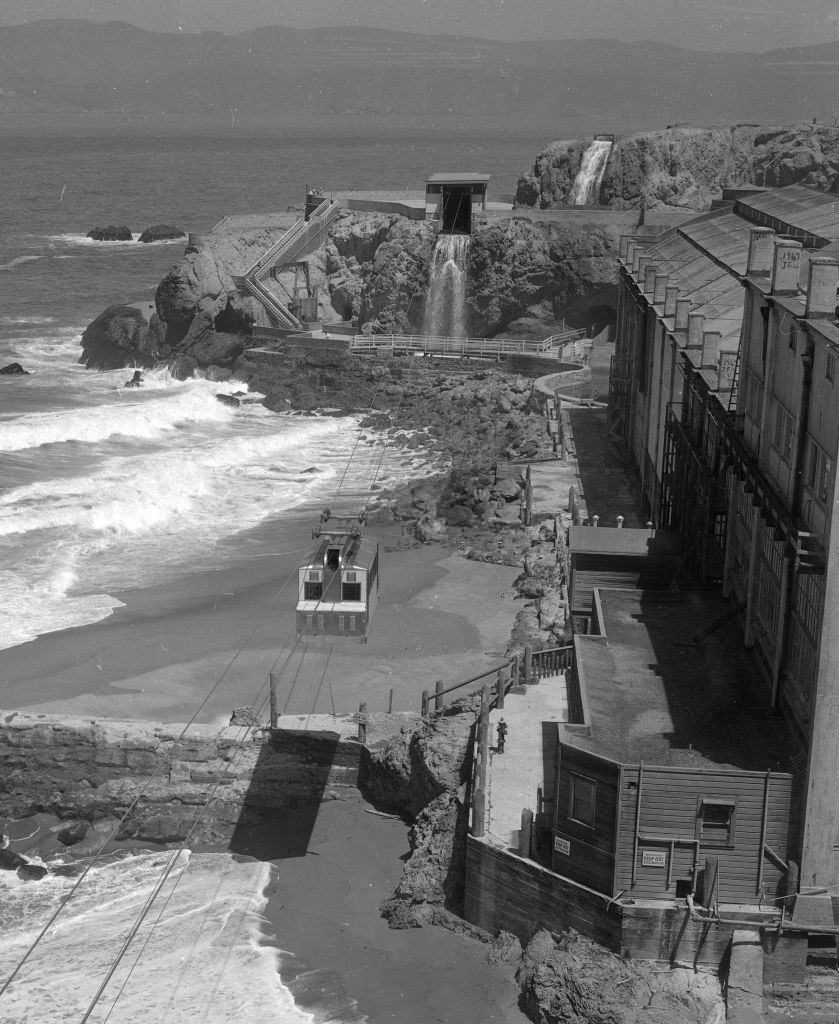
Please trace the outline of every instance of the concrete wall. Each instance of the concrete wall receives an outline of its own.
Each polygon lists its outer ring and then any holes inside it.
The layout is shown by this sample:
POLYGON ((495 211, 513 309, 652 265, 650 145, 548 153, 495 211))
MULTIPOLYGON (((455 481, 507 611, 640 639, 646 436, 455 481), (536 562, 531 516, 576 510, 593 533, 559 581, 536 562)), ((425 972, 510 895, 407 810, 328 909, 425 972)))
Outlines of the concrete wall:
POLYGON ((559 390, 570 397, 587 397, 590 392, 591 378, 591 367, 573 363, 557 363, 556 359, 546 356, 522 353, 508 355, 506 362, 508 371, 532 377, 549 378, 556 381, 556 387, 549 392, 552 396, 554 390, 559 390))

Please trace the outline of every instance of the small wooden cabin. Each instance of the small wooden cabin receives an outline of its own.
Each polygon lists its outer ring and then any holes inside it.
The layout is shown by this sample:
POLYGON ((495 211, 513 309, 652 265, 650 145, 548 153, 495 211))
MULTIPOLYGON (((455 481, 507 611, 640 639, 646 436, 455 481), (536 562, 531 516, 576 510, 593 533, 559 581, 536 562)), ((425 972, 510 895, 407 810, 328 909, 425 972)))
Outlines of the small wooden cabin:
POLYGON ((583 633, 591 632, 592 595, 594 588, 666 590, 678 571, 680 559, 679 539, 669 532, 649 529, 604 527, 571 526, 568 535, 570 568, 569 579, 569 600, 576 631, 583 633))
POLYGON ((343 516, 332 517, 328 510, 322 514, 321 521, 313 532, 314 544, 307 561, 298 571, 298 600, 296 610, 297 640, 309 640, 321 637, 346 637, 366 642, 369 625, 378 602, 379 581, 378 560, 378 542, 364 535, 365 516, 355 518, 343 516))
POLYGON ((730 622, 697 645, 689 641, 699 626, 719 620, 728 603, 709 592, 673 593, 594 588, 592 604, 599 609, 599 635, 576 635, 573 667, 569 680, 569 704, 581 709, 576 721, 556 726, 551 865, 556 873, 617 900, 670 902, 691 896, 698 902, 760 906, 788 893, 794 884, 796 848, 795 808, 801 797, 801 779, 792 771, 791 740, 782 721, 762 704, 755 670, 741 644, 732 643, 730 622))

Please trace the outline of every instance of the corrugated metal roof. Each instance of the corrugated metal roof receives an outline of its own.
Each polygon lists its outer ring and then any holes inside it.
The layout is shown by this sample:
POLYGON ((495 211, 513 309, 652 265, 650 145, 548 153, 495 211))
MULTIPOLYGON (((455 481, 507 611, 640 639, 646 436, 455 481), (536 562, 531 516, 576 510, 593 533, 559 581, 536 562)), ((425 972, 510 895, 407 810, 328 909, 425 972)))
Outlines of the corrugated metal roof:
POLYGON ((691 299, 691 313, 700 313, 706 317, 705 331, 720 331, 722 351, 736 350, 740 336, 744 298, 743 289, 736 274, 739 266, 745 267, 748 251, 749 225, 726 210, 663 234, 651 245, 645 246, 643 251, 659 268, 659 272, 669 274, 669 284, 679 287, 679 297, 691 299), (723 267, 707 254, 710 249, 725 251, 727 258, 723 267), (715 245, 714 228, 721 221, 722 232, 719 243, 715 245))
POLYGON ((746 274, 750 232, 752 225, 728 210, 689 222, 681 226, 678 230, 715 259, 725 264, 735 273, 746 274))
POLYGON ((752 210, 751 218, 758 224, 761 214, 780 222, 790 228, 804 231, 830 242, 839 240, 839 198, 802 185, 791 185, 782 188, 743 197, 737 204, 747 217, 752 210))

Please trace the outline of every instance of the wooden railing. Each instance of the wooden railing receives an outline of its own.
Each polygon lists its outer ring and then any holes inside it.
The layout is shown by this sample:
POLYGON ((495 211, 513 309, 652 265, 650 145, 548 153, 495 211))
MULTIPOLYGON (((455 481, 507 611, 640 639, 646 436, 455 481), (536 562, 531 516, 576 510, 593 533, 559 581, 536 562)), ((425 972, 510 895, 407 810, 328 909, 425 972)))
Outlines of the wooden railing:
POLYGON ((519 671, 518 658, 512 658, 501 664, 460 682, 444 687, 441 679, 436 681, 434 694, 427 690, 422 691, 422 714, 427 716, 430 712, 441 710, 443 705, 441 698, 446 695, 495 676, 496 680, 495 693, 497 697, 500 693, 503 706, 503 695, 509 688, 517 683, 519 671))

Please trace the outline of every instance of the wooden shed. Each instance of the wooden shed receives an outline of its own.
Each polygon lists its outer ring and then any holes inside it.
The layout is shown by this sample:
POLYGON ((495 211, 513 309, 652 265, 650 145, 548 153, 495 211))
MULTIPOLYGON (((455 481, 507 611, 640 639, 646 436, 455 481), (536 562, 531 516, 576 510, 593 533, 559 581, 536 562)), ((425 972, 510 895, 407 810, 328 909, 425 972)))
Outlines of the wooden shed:
POLYGON ((698 901, 757 905, 786 894, 796 839, 790 818, 800 780, 791 770, 791 742, 782 721, 760 707, 760 690, 747 652, 728 635, 730 623, 699 646, 685 643, 703 623, 717 620, 723 601, 707 593, 673 594, 595 589, 594 597, 601 612, 602 634, 576 637, 573 683, 578 689, 584 722, 558 725, 554 787, 551 866, 557 873, 604 894, 620 899, 670 901, 691 896, 698 901))
POLYGON ((345 637, 366 641, 369 625, 378 602, 379 581, 378 542, 364 535, 365 519, 342 516, 334 517, 326 510, 313 533, 313 546, 306 562, 298 571, 298 600, 296 608, 297 640, 308 640, 320 637, 345 637))
POLYGON ((642 529, 571 526, 568 539, 570 560, 569 593, 571 613, 582 627, 579 632, 589 632, 593 588, 666 590, 676 574, 680 559, 679 540, 671 532, 642 529))

